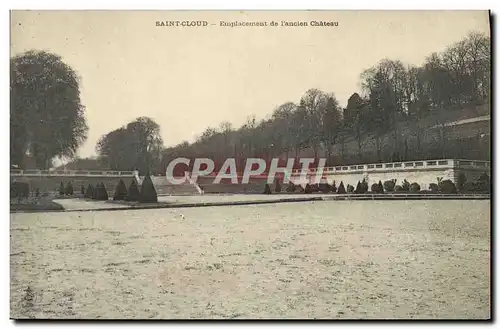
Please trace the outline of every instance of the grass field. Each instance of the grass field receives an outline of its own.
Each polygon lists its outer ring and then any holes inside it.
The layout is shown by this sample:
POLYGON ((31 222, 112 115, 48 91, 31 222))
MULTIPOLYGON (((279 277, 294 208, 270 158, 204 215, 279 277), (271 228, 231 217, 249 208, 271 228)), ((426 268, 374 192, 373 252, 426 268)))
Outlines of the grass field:
POLYGON ((427 201, 371 201, 315 202, 248 206, 142 210, 134 211, 11 214, 11 318, 102 318, 125 319, 162 318, 319 318, 476 319, 490 318, 490 204, 488 200, 427 201))

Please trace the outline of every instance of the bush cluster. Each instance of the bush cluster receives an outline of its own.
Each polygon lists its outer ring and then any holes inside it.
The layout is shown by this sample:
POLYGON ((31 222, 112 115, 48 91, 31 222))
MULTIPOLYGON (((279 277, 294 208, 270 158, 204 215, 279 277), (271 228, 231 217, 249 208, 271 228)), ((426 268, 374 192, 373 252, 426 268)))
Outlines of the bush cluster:
POLYGON ((154 203, 158 202, 157 195, 157 194, 151 178, 148 174, 144 179, 141 186, 139 197, 139 202, 144 203, 154 203))
POLYGON ((115 189, 115 194, 114 192, 113 200, 125 200, 125 199, 127 196, 128 191, 126 186, 122 179, 121 178, 115 189))
POLYGON ((28 198, 30 194, 30 187, 28 183, 24 182, 12 182, 10 186, 10 198, 28 198))
POLYGON ((137 183, 135 179, 133 179, 129 187, 127 195, 125 199, 127 201, 131 201, 135 202, 139 201, 140 197, 140 194, 137 183))

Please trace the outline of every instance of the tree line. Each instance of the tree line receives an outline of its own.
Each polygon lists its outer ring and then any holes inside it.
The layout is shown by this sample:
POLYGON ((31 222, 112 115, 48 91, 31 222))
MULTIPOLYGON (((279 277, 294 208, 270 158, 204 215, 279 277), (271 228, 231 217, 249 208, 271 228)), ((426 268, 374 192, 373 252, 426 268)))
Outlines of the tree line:
MULTIPOLYGON (((168 162, 177 157, 208 157, 215 161, 217 171, 228 157, 236 157, 239 170, 243 168, 245 160, 250 157, 269 159, 280 156, 285 158, 302 156, 327 157, 327 165, 389 161, 401 161, 421 158, 452 157, 464 156, 465 141, 456 142, 460 137, 450 135, 443 124, 465 107, 489 106, 491 77, 490 37, 483 34, 472 32, 462 40, 446 48, 443 52, 430 54, 421 66, 406 65, 398 60, 385 59, 360 73, 361 92, 352 94, 344 108, 340 105, 334 93, 313 88, 306 91, 297 103, 288 101, 277 107, 269 118, 257 120, 255 116, 249 117, 241 127, 235 128, 228 122, 223 122, 217 127, 209 127, 192 143, 185 141, 176 146, 164 148, 159 125, 151 118, 141 117, 102 136, 96 146, 99 167, 117 170, 139 170, 143 173, 164 173, 168 162), (439 126, 435 133, 428 133, 431 126, 439 126)), ((79 81, 76 73, 57 56, 44 52, 31 51, 11 59, 11 163, 22 167, 27 157, 35 160, 37 168, 48 168, 53 157, 72 157, 78 148, 86 139, 88 129, 79 95, 79 81)), ((472 147, 477 149, 478 145, 473 139, 472 147)))
MULTIPOLYGON (((270 118, 258 121, 252 116, 239 129, 234 129, 229 122, 222 122, 218 128, 209 127, 192 143, 184 142, 174 147, 166 148, 160 167, 162 171, 171 159, 181 156, 190 158, 201 157, 210 157, 220 166, 226 157, 234 157, 242 162, 249 157, 261 157, 268 158, 284 155, 288 158, 298 156, 301 150, 309 149, 312 156, 317 157, 319 149, 323 150, 326 155, 328 165, 334 165, 360 162, 401 161, 429 157, 460 156, 463 144, 453 144, 454 136, 447 137, 443 123, 453 117, 453 113, 467 106, 476 106, 489 103, 491 75, 490 38, 484 34, 472 32, 462 40, 448 47, 441 53, 432 53, 421 66, 405 65, 399 60, 385 59, 360 74, 361 93, 355 93, 349 98, 346 108, 341 107, 334 94, 315 89, 307 90, 298 103, 288 102, 277 107, 270 118), (440 124, 437 136, 427 136, 427 127, 440 124), (363 148, 363 143, 374 140, 371 158, 363 148), (409 139, 413 143, 410 150, 409 139)), ((239 169, 245 164, 239 162, 239 169)))

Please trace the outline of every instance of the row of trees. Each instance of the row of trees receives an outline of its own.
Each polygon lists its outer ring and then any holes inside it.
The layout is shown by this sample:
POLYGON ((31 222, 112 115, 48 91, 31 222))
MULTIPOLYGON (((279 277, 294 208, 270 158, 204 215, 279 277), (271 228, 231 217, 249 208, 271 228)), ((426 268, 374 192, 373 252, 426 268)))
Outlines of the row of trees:
MULTIPOLYGON (((209 127, 192 143, 184 142, 174 147, 164 149, 159 125, 150 118, 142 117, 101 137, 96 147, 99 156, 100 166, 118 170, 138 169, 144 174, 151 172, 163 173, 169 161, 176 157, 209 157, 215 160, 217 170, 228 156, 239 159, 237 165, 241 170, 247 157, 269 158, 278 156, 289 157, 298 156, 305 150, 309 150, 311 156, 326 155, 329 165, 353 162, 402 160, 412 157, 435 157, 434 153, 443 155, 451 149, 443 124, 455 110, 470 104, 474 106, 488 102, 490 95, 490 37, 474 32, 441 53, 432 53, 420 67, 404 65, 401 61, 385 59, 360 74, 361 92, 352 94, 345 108, 341 107, 334 94, 317 89, 307 90, 298 103, 286 102, 275 109, 270 117, 259 121, 252 116, 237 130, 229 122, 222 122, 218 128, 209 127), (436 124, 441 127, 437 136, 428 137, 428 127, 436 124)), ((86 140, 88 129, 84 114, 85 109, 80 100, 79 79, 75 71, 62 61, 59 56, 41 51, 30 51, 11 59, 10 155, 12 165, 23 167, 27 159, 33 159, 37 168, 44 169, 50 167, 53 157, 73 157, 78 147, 86 140)))
POLYGON ((97 144, 96 149, 100 157, 100 161, 103 167, 115 170, 133 170, 137 169, 143 174, 149 174, 152 168, 157 167, 161 157, 161 152, 163 149, 163 142, 160 133, 160 128, 158 124, 150 118, 146 117, 140 117, 132 122, 109 133, 102 136, 97 144))
POLYGON ((235 157, 243 160, 253 156, 268 158, 283 155, 287 157, 298 156, 302 149, 310 149, 312 156, 317 156, 319 149, 325 153, 330 165, 345 164, 355 152, 354 162, 366 161, 366 143, 375 141, 370 147, 373 154, 370 161, 395 161, 421 157, 456 156, 450 146, 443 123, 453 117, 453 113, 467 105, 475 106, 489 102, 490 93, 490 38, 480 33, 471 33, 464 39, 449 47, 442 53, 432 53, 422 66, 405 66, 401 61, 384 59, 376 65, 366 70, 360 75, 361 93, 354 93, 349 99, 345 109, 340 106, 334 94, 311 88, 303 95, 298 104, 291 102, 284 103, 275 109, 271 117, 257 122, 255 117, 248 118, 246 123, 238 129, 233 129, 230 123, 223 122, 218 129, 209 127, 192 143, 185 142, 164 151, 163 168, 172 159, 179 156, 189 157, 210 156, 220 165, 228 157, 235 157), (436 134, 429 134, 428 128, 434 125, 441 127, 436 134))

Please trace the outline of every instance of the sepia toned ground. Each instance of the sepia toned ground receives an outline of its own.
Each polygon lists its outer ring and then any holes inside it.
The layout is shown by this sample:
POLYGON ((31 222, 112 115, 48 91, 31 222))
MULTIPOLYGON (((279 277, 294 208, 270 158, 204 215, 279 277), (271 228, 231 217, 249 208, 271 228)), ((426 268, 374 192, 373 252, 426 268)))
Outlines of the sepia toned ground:
POLYGON ((428 200, 424 201, 340 201, 176 209, 159 209, 132 211, 11 214, 11 318, 110 318, 114 319, 219 318, 270 318, 457 319, 485 319, 490 317, 490 201, 451 201, 428 200))

